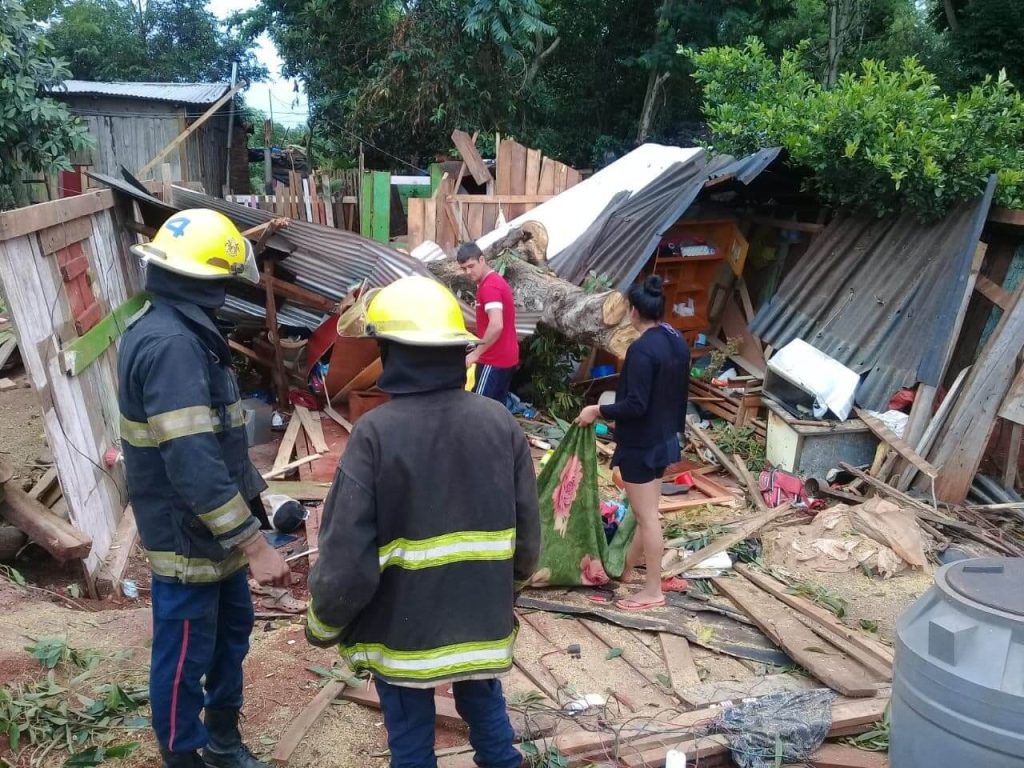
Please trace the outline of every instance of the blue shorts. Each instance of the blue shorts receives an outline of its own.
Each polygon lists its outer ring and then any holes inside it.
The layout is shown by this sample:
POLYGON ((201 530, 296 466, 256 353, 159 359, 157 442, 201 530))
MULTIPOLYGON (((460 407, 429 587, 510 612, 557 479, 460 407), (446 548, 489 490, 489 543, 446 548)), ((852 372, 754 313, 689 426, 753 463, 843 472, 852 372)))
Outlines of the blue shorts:
POLYGON ((505 405, 508 397, 510 384, 517 367, 502 368, 489 365, 478 365, 476 375, 476 381, 473 392, 497 401, 505 405))

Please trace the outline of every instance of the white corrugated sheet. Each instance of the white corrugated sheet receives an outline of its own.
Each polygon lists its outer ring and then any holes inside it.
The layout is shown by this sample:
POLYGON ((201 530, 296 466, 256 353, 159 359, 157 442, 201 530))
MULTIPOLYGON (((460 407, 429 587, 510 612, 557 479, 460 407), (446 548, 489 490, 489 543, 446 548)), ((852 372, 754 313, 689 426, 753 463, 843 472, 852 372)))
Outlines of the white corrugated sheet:
POLYGON ((548 236, 547 257, 549 262, 586 231, 617 194, 636 191, 648 185, 675 163, 684 163, 703 150, 699 148, 684 148, 650 144, 644 144, 592 176, 510 222, 483 236, 476 243, 483 249, 507 234, 510 229, 529 221, 537 221, 543 224, 548 236))
POLYGON ((65 80, 62 88, 55 88, 50 92, 54 95, 90 95, 138 99, 202 105, 214 103, 230 90, 230 83, 169 83, 125 82, 121 81, 107 82, 76 80, 65 80))

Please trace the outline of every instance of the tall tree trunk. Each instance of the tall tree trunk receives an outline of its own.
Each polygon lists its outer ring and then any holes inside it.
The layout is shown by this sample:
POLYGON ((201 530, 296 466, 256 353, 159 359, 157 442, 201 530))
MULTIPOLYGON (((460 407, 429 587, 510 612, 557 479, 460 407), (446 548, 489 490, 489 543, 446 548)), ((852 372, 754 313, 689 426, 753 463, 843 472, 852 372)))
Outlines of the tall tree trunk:
POLYGON ((829 0, 829 26, 828 49, 828 58, 824 82, 826 89, 834 86, 837 80, 838 72, 839 51, 840 44, 838 31, 839 27, 838 19, 839 11, 838 7, 841 0, 829 0))
MULTIPOLYGON (((523 233, 516 229, 487 251, 490 260, 502 255, 514 256, 504 260, 504 276, 512 289, 517 309, 521 312, 538 312, 540 323, 560 333, 568 339, 582 344, 596 346, 622 358, 637 335, 628 318, 628 301, 618 290, 591 294, 547 270, 534 266, 523 259, 527 250, 519 246, 523 233)), ((434 276, 457 294, 472 296, 475 290, 471 281, 462 271, 454 259, 429 262, 425 265, 434 276)))
POLYGON ((953 0, 944 0, 944 6, 947 23, 951 32, 955 34, 959 31, 959 23, 955 11, 953 0))
POLYGON ((670 76, 669 72, 659 73, 653 68, 650 73, 643 107, 637 133, 636 143, 640 144, 646 141, 657 110, 657 100, 667 80, 670 76))

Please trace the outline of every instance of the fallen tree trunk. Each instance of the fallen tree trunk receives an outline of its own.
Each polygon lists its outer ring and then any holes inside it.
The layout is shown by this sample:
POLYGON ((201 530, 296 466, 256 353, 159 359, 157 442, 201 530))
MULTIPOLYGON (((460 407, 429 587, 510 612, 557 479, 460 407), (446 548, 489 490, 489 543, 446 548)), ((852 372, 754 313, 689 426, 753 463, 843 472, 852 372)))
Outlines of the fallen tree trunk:
MULTIPOLYGON (((514 228, 510 233, 487 249, 484 253, 495 267, 498 257, 503 257, 504 277, 512 289, 519 314, 539 313, 538 322, 558 332, 572 341, 606 350, 620 358, 624 358, 627 348, 638 336, 628 319, 628 302, 623 294, 617 291, 589 293, 582 288, 560 278, 551 271, 529 264, 526 258, 537 259, 531 246, 531 234, 514 228)), ((462 272, 454 258, 425 263, 433 275, 463 299, 475 296, 475 287, 470 279, 462 272)))

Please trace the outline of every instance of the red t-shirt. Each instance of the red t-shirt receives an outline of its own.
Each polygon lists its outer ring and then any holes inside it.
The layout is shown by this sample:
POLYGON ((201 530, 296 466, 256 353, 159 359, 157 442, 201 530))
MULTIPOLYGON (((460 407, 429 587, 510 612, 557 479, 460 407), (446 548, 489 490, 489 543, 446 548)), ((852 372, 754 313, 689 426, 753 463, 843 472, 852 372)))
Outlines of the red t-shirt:
POLYGON ((515 307, 512 292, 507 282, 498 273, 491 271, 479 284, 477 292, 476 314, 477 334, 482 340, 489 323, 487 310, 500 308, 502 312, 503 326, 500 337, 480 358, 479 363, 500 368, 509 368, 519 365, 519 348, 515 325, 515 307))

